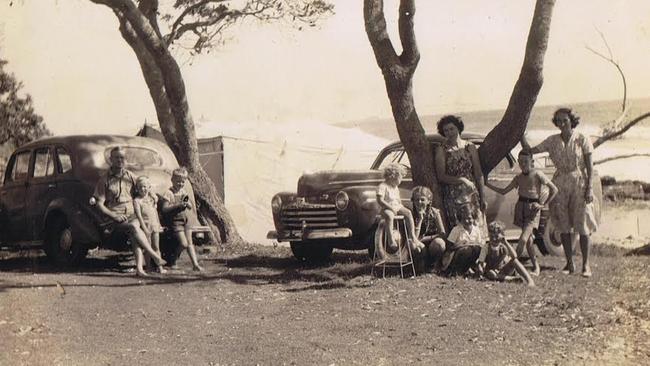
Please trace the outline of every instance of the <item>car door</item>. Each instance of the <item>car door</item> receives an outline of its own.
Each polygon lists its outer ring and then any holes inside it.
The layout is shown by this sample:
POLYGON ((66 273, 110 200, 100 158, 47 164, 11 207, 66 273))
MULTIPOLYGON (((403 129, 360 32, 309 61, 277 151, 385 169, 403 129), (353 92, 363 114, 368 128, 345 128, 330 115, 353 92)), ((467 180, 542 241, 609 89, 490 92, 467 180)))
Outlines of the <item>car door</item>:
POLYGON ((30 150, 17 151, 10 159, 5 176, 3 187, 0 191, 0 219, 3 225, 2 232, 3 237, 0 241, 7 242, 18 242, 28 240, 30 235, 27 227, 26 216, 26 195, 31 154, 30 150))
POLYGON ((35 240, 40 239, 45 212, 50 202, 56 195, 57 186, 56 181, 52 148, 46 146, 35 149, 33 153, 33 167, 30 172, 29 183, 27 186, 26 198, 26 218, 28 229, 31 235, 31 240, 35 240))

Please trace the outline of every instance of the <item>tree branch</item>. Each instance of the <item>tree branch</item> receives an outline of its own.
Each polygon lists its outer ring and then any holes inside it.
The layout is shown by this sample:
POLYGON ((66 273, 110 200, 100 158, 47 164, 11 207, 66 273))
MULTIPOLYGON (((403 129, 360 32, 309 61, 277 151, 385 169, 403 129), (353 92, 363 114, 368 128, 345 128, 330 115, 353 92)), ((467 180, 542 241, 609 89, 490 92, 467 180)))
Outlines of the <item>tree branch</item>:
POLYGON ((624 114, 627 108, 627 85, 625 76, 622 69, 617 61, 614 60, 612 51, 603 33, 597 28, 595 29, 599 34, 604 44, 608 51, 609 57, 599 52, 588 46, 585 46, 586 49, 615 66, 619 73, 621 77, 623 85, 623 97, 621 109, 621 113, 624 114))
POLYGON ((636 157, 650 157, 650 153, 634 153, 632 154, 627 154, 619 155, 602 159, 598 160, 594 162, 594 165, 597 165, 616 160, 631 158, 636 157))
POLYGON ((420 56, 415 37, 414 26, 415 5, 413 0, 404 0, 400 2, 398 25, 400 38, 403 50, 402 54, 400 58, 402 65, 409 68, 414 72, 420 58, 420 56))
POLYGON ((610 140, 614 139, 622 135, 631 128, 635 125, 647 118, 650 117, 650 112, 641 115, 628 122, 623 126, 619 130, 618 128, 610 133, 604 135, 599 137, 593 144, 594 148, 595 148, 610 140))
POLYGON ((533 107, 543 82, 543 63, 548 43, 554 0, 537 0, 526 45, 524 61, 517 81, 514 88, 504 115, 499 123, 489 132, 479 150, 479 154, 483 173, 487 175, 520 140, 525 130, 533 107))
POLYGON ((364 16, 365 28, 367 35, 375 56, 376 62, 384 74, 391 68, 399 64, 398 57, 387 32, 386 22, 383 8, 384 8, 383 0, 364 0, 364 16))

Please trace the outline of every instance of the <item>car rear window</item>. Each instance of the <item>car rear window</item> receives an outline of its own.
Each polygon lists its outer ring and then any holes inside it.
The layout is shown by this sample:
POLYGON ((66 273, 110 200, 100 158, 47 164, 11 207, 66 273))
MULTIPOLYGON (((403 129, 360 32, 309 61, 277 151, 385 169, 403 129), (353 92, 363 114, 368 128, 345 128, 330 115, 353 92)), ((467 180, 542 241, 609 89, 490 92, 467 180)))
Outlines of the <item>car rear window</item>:
MULTIPOLYGON (((126 152, 126 167, 136 167, 140 169, 145 168, 150 168, 161 167, 163 164, 163 159, 156 151, 145 147, 125 146, 119 146, 126 152)), ((112 146, 105 149, 104 155, 107 163, 110 165, 110 151, 117 146, 112 146)))

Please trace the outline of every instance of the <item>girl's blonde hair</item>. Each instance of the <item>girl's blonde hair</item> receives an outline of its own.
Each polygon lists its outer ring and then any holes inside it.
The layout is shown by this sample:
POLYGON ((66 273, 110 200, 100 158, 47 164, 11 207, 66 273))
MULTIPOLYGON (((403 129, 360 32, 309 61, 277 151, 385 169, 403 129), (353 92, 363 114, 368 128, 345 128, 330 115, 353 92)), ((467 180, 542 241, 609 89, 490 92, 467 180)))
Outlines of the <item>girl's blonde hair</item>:
POLYGON ((136 187, 141 186, 145 184, 146 184, 150 185, 150 181, 148 177, 146 176, 138 176, 136 180, 136 187))
POLYGON ((383 175, 384 179, 397 177, 398 175, 403 177, 405 175, 405 171, 403 167, 400 164, 396 163, 390 163, 390 164, 386 166, 383 170, 383 175))

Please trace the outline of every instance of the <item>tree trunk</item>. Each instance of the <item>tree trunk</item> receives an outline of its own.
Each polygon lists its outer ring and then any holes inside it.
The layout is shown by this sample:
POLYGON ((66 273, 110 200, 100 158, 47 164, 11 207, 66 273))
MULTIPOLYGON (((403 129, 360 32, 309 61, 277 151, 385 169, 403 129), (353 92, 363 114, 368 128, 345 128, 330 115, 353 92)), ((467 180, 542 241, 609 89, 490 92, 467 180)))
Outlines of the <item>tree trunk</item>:
POLYGON ((501 120, 488 134, 479 149, 479 155, 483 172, 486 176, 508 153, 521 139, 526 128, 530 114, 542 85, 543 81, 542 71, 544 58, 547 47, 554 4, 555 0, 538 0, 536 5, 526 45, 525 57, 519 77, 514 87, 509 103, 501 120))
POLYGON ((120 21, 120 30, 124 38, 134 51, 139 61, 156 110, 162 132, 167 142, 175 154, 179 164, 186 167, 189 173, 189 178, 194 190, 199 212, 213 230, 218 232, 218 237, 222 243, 240 241, 241 239, 229 214, 218 194, 214 184, 202 167, 199 160, 198 148, 193 121, 188 104, 183 78, 177 63, 169 51, 159 32, 156 20, 157 0, 141 0, 138 7, 130 0, 90 0, 96 3, 106 5, 112 9, 120 21))
POLYGON ((399 8, 399 33, 403 51, 401 55, 397 55, 387 33, 382 0, 364 0, 364 16, 366 32, 375 55, 376 61, 382 72, 398 133, 411 163, 414 184, 428 186, 434 194, 433 205, 441 208, 442 200, 435 170, 433 152, 431 146, 428 142, 423 128, 415 108, 412 89, 412 79, 420 58, 413 30, 413 18, 415 14, 414 0, 401 0, 399 8))

